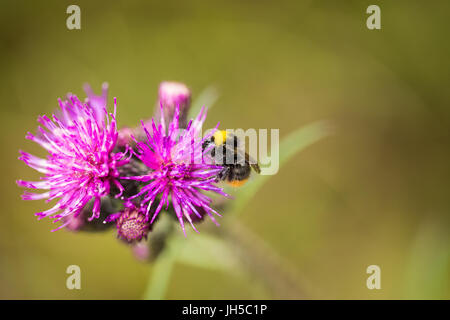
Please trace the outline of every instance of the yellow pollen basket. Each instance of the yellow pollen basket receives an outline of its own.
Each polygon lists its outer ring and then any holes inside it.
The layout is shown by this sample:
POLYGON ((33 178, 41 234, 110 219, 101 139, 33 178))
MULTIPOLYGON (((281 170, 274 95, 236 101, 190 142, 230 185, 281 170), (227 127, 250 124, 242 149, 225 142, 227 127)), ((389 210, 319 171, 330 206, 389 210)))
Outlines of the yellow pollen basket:
POLYGON ((219 146, 225 143, 226 142, 227 132, 224 130, 219 130, 215 132, 213 136, 214 136, 214 143, 217 145, 215 146, 219 146))

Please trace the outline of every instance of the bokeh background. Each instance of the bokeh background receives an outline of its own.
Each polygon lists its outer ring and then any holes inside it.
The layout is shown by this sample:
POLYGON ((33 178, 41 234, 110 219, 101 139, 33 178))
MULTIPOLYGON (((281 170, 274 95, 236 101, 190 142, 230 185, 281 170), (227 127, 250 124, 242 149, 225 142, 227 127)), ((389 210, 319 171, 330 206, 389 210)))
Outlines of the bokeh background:
MULTIPOLYGON (((307 298, 342 299, 363 299, 450 298, 449 271, 450 151, 449 146, 450 104, 450 45, 448 40, 450 1, 172 1, 1 1, 0 8, 1 177, 0 250, 0 299, 134 299, 142 297, 152 266, 136 261, 127 246, 115 239, 113 232, 98 234, 76 234, 64 231, 49 232, 53 226, 47 221, 37 222, 33 213, 46 207, 43 202, 25 202, 20 200, 21 189, 15 185, 16 178, 34 180, 39 175, 17 159, 19 148, 42 155, 38 147, 23 138, 26 132, 35 130, 37 115, 52 113, 58 98, 70 91, 83 96, 82 83, 89 82, 99 93, 101 82, 109 81, 111 95, 119 98, 119 125, 132 125, 151 115, 157 96, 157 85, 164 80, 183 81, 191 87, 194 99, 206 86, 215 85, 221 97, 209 114, 209 126, 220 120, 224 128, 279 128, 281 138, 301 126, 326 118, 335 125, 335 133, 298 154, 258 192, 239 218, 240 222, 262 238, 310 284, 307 298), (72 263, 82 268, 82 290, 67 290, 65 269, 72 263), (381 8, 382 30, 366 29, 366 7, 377 3, 381 8), (66 30, 66 9, 71 3, 81 6, 81 30, 66 30), (381 290, 367 290, 366 285, 366 267, 373 264, 381 266, 381 290)), ((238 299, 273 298, 253 280, 245 280, 228 274, 177 264, 167 292, 167 299, 238 299)))

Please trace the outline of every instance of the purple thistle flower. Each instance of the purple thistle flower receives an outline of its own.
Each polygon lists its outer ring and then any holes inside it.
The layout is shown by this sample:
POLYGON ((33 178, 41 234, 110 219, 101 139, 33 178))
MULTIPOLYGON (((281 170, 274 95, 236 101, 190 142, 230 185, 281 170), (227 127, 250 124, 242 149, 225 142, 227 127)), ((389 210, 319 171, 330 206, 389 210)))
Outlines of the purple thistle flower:
POLYGON ((203 107, 196 118, 187 124, 187 128, 180 133, 179 127, 180 109, 179 104, 175 109, 172 121, 168 125, 168 130, 166 130, 163 108, 162 103, 158 127, 152 119, 151 130, 147 128, 142 121, 142 125, 147 137, 147 142, 136 142, 136 155, 149 169, 149 174, 140 176, 125 177, 121 179, 130 179, 149 183, 130 199, 141 197, 141 206, 147 204, 146 214, 148 220, 150 211, 153 215, 150 222, 152 224, 165 204, 167 210, 169 206, 169 196, 174 210, 185 234, 184 219, 188 221, 196 232, 193 217, 201 220, 206 212, 216 224, 213 214, 220 216, 210 205, 212 200, 202 192, 205 191, 213 191, 224 196, 228 196, 222 189, 216 186, 216 176, 224 168, 212 164, 212 160, 207 157, 210 148, 202 149, 203 142, 214 134, 214 129, 201 140, 201 130, 206 117, 206 112, 203 107), (156 209, 150 210, 153 204, 159 200, 156 209))
POLYGON ((39 117, 38 121, 42 126, 38 126, 39 132, 36 136, 28 132, 26 138, 37 143, 49 152, 46 159, 39 158, 28 153, 21 151, 21 160, 34 169, 44 174, 40 181, 34 182, 18 180, 17 185, 27 188, 49 190, 43 193, 34 193, 26 192, 21 196, 25 200, 35 200, 44 199, 48 202, 55 199, 59 199, 55 206, 48 210, 36 213, 39 218, 50 217, 58 221, 64 219, 62 225, 53 231, 57 230, 69 224, 72 218, 77 218, 90 200, 94 198, 93 211, 89 221, 100 216, 101 197, 109 195, 113 184, 120 192, 115 196, 120 197, 124 189, 118 180, 119 173, 117 168, 127 163, 130 159, 124 159, 127 152, 119 153, 114 152, 118 136, 115 116, 116 112, 116 102, 114 98, 114 113, 108 114, 105 107, 101 113, 99 104, 83 104, 74 94, 66 101, 59 100, 60 110, 58 115, 53 115, 51 119, 46 116, 39 117))

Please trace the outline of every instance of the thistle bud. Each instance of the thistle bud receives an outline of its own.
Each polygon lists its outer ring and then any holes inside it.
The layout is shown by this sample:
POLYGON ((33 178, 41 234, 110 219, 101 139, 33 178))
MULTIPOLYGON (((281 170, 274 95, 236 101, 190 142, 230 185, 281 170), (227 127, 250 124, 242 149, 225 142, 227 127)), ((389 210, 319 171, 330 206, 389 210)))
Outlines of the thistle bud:
POLYGON ((126 147, 128 145, 134 145, 132 137, 138 135, 134 132, 137 130, 134 130, 128 127, 124 127, 118 130, 117 146, 120 148, 126 147))
POLYGON ((96 95, 93 91, 91 87, 88 83, 83 84, 83 88, 87 96, 85 102, 93 109, 97 119, 103 119, 105 115, 105 111, 107 106, 108 88, 109 87, 108 83, 104 82, 102 85, 102 91, 101 95, 96 95))
POLYGON ((175 110, 178 105, 180 109, 179 128, 186 128, 187 122, 187 115, 190 107, 191 97, 191 93, 189 89, 185 84, 176 82, 162 82, 159 87, 159 102, 156 108, 155 115, 155 119, 159 120, 161 117, 160 113, 161 105, 164 112, 164 118, 169 120, 173 118, 175 110))
POLYGON ((133 208, 129 207, 122 211, 116 221, 116 225, 118 234, 118 237, 126 242, 131 243, 138 242, 144 238, 146 239, 147 235, 151 228, 151 225, 146 216, 144 212, 137 208, 133 208))

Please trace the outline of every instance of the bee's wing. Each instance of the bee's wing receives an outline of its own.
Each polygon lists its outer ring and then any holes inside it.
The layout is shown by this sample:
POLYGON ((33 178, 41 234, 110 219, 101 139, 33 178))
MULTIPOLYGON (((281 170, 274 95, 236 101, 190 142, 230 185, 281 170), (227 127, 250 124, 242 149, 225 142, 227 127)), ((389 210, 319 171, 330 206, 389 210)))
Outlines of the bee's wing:
POLYGON ((259 167, 258 163, 254 163, 256 164, 251 164, 251 166, 255 171, 256 172, 259 174, 261 173, 260 167, 259 167))

